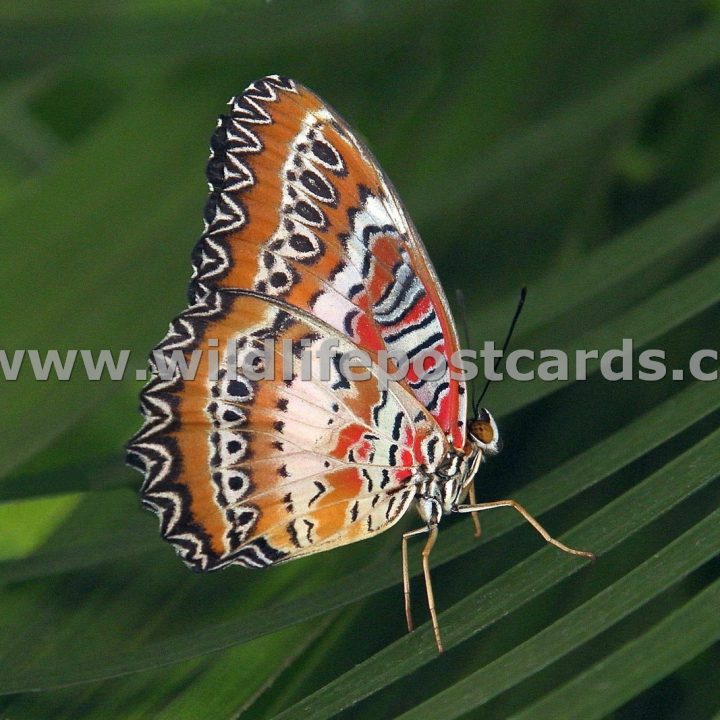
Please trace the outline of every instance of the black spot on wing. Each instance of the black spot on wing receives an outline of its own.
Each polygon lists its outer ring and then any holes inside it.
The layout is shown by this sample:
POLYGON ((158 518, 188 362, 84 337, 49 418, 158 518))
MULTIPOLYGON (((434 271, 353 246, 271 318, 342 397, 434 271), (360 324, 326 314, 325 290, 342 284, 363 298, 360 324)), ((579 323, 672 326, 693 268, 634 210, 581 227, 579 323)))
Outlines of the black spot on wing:
POLYGON ((449 382, 441 382, 436 388, 434 392, 433 397, 427 406, 431 412, 436 409, 439 403, 440 399, 442 395, 449 387, 449 382))
POLYGON ((307 519, 303 519, 304 525, 305 523, 307 529, 306 536, 309 543, 312 544, 314 541, 312 537, 312 532, 315 526, 313 522, 307 519))
POLYGON ((435 457, 435 450, 437 445, 438 439, 436 435, 430 438, 427 444, 427 450, 428 460, 430 464, 434 463, 435 457))
POLYGON ((327 490, 325 485, 319 481, 313 481, 317 489, 317 493, 309 500, 308 505, 310 506, 320 498, 327 490))
POLYGON ((331 183, 320 174, 311 170, 304 170, 300 176, 300 181, 307 191, 323 202, 334 207, 337 203, 337 192, 331 183))
POLYGON ((411 359, 413 358, 422 352, 433 347, 444 338, 442 332, 438 332, 433 334, 407 352, 407 357, 411 359))
POLYGON ((286 527, 286 531, 287 531, 291 542, 295 547, 300 548, 300 543, 298 537, 297 531, 295 525, 295 520, 290 521, 286 527))
POLYGON ((381 399, 380 403, 373 408, 373 420, 375 425, 379 425, 379 417, 380 413, 385 406, 387 402, 388 396, 388 391, 384 389, 381 393, 381 399))
POLYGON ((392 432, 392 438, 399 441, 402 422, 404 416, 402 412, 398 412, 395 416, 392 432))

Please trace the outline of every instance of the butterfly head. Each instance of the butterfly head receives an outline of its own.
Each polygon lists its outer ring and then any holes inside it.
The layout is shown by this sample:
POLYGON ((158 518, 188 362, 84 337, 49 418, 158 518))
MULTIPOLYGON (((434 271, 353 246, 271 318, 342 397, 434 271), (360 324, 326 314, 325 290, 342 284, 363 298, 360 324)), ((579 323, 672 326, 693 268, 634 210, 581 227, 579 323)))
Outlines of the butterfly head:
POLYGON ((469 422, 468 427, 470 441, 480 448, 485 456, 490 456, 498 454, 502 449, 502 440, 499 435, 498 427, 491 413, 486 408, 480 408, 476 417, 469 422))

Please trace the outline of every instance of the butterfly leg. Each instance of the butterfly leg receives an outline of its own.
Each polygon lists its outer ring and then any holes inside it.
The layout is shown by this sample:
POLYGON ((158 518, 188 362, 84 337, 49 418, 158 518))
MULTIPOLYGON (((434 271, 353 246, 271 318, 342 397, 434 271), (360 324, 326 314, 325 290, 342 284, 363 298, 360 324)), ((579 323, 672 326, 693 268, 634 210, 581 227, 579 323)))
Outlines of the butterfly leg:
POLYGON ((438 535, 438 525, 432 525, 428 527, 429 536, 422 553, 422 559, 427 598, 434 634, 439 653, 444 653, 435 606, 429 563, 429 557, 438 535))
POLYGON ((593 553, 572 548, 553 538, 537 520, 522 506, 513 500, 502 500, 491 502, 460 506, 456 509, 460 513, 474 513, 490 509, 501 507, 509 507, 519 512, 547 542, 552 545, 563 551, 573 555, 584 557, 594 560, 595 556, 593 553))
MULTIPOLYGON (((475 537, 480 539, 482 531, 479 516, 479 511, 472 511, 471 514, 472 519, 475 529, 475 537)), ((470 483, 468 496, 470 505, 476 505, 477 501, 474 480, 470 483)))
POLYGON ((409 572, 408 549, 408 539, 415 536, 428 532, 429 528, 424 527, 403 534, 402 539, 402 557, 403 583, 405 611, 408 632, 412 632, 414 626, 413 625, 411 609, 410 581, 409 572))

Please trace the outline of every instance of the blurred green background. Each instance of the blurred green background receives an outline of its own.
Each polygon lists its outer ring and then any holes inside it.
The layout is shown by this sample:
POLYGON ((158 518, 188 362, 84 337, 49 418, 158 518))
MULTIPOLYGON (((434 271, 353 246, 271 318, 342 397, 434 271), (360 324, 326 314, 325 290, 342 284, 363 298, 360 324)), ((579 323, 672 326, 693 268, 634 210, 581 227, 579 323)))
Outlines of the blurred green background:
MULTIPOLYGON (((631 336, 637 348, 663 348, 671 366, 683 367, 694 349, 719 347, 720 255, 720 2, 671 0, 504 2, 275 1, 5 2, 0 4, 0 271, 1 349, 132 349, 135 370, 184 304, 190 251, 201 231, 208 139, 227 98, 268 72, 292 76, 324 97, 364 136, 398 189, 423 237, 449 296, 465 290, 473 343, 502 338, 521 285, 530 286, 514 347, 612 349, 631 336)), ((186 570, 158 535, 155 518, 138 507, 139 476, 124 467, 122 446, 139 424, 136 382, 88 381, 77 371, 69 382, 34 382, 25 368, 16 382, 0 380, 0 714, 8 718, 395 718, 720 718, 720 484, 719 383, 605 381, 592 366, 586 383, 503 382, 492 387, 486 401, 500 419, 506 450, 481 471, 481 498, 517 497, 555 534, 600 556, 592 566, 548 548, 508 510, 486 515, 482 543, 473 539, 468 518, 447 519, 434 554, 436 593, 448 653, 438 658, 428 627, 421 582, 414 580, 418 632, 404 634, 398 528, 376 539, 262 572, 237 569, 200 577, 186 570)))

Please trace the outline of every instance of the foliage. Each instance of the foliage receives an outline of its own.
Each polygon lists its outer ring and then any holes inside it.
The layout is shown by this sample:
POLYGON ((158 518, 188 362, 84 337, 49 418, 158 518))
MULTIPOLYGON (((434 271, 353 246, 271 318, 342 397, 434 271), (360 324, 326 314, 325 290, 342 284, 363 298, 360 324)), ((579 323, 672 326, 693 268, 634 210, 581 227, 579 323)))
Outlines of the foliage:
MULTIPOLYGON (((521 284, 530 288, 515 347, 607 350, 632 337, 636 350, 663 348, 672 367, 684 367, 695 349, 717 347, 720 289, 720 19, 716 2, 511 2, 343 0, 313 2, 10 2, 0 5, 0 208, 4 258, 0 266, 2 349, 132 348, 134 371, 183 305, 191 248, 200 232, 208 138, 225 99, 270 71, 293 76, 330 101, 366 138, 409 206, 450 297, 459 286, 466 292, 473 342, 502 338, 521 284)), ((598 553, 593 566, 548 548, 509 510, 483 516, 483 541, 474 540, 467 517, 445 521, 432 559, 447 654, 438 657, 424 613, 418 563, 413 565, 418 631, 405 635, 400 584, 399 531, 347 548, 261 572, 233 569, 205 577, 190 574, 158 537, 155 519, 136 502, 139 476, 123 466, 122 444, 138 426, 137 382, 88 381, 77 372, 70 381, 0 380, 0 716, 11 718, 461 718, 709 718, 720 712, 720 566, 718 382, 607 382, 591 362, 587 382, 500 382, 486 400, 501 420, 507 450, 482 469, 482 498, 515 497, 566 541, 598 553)))

